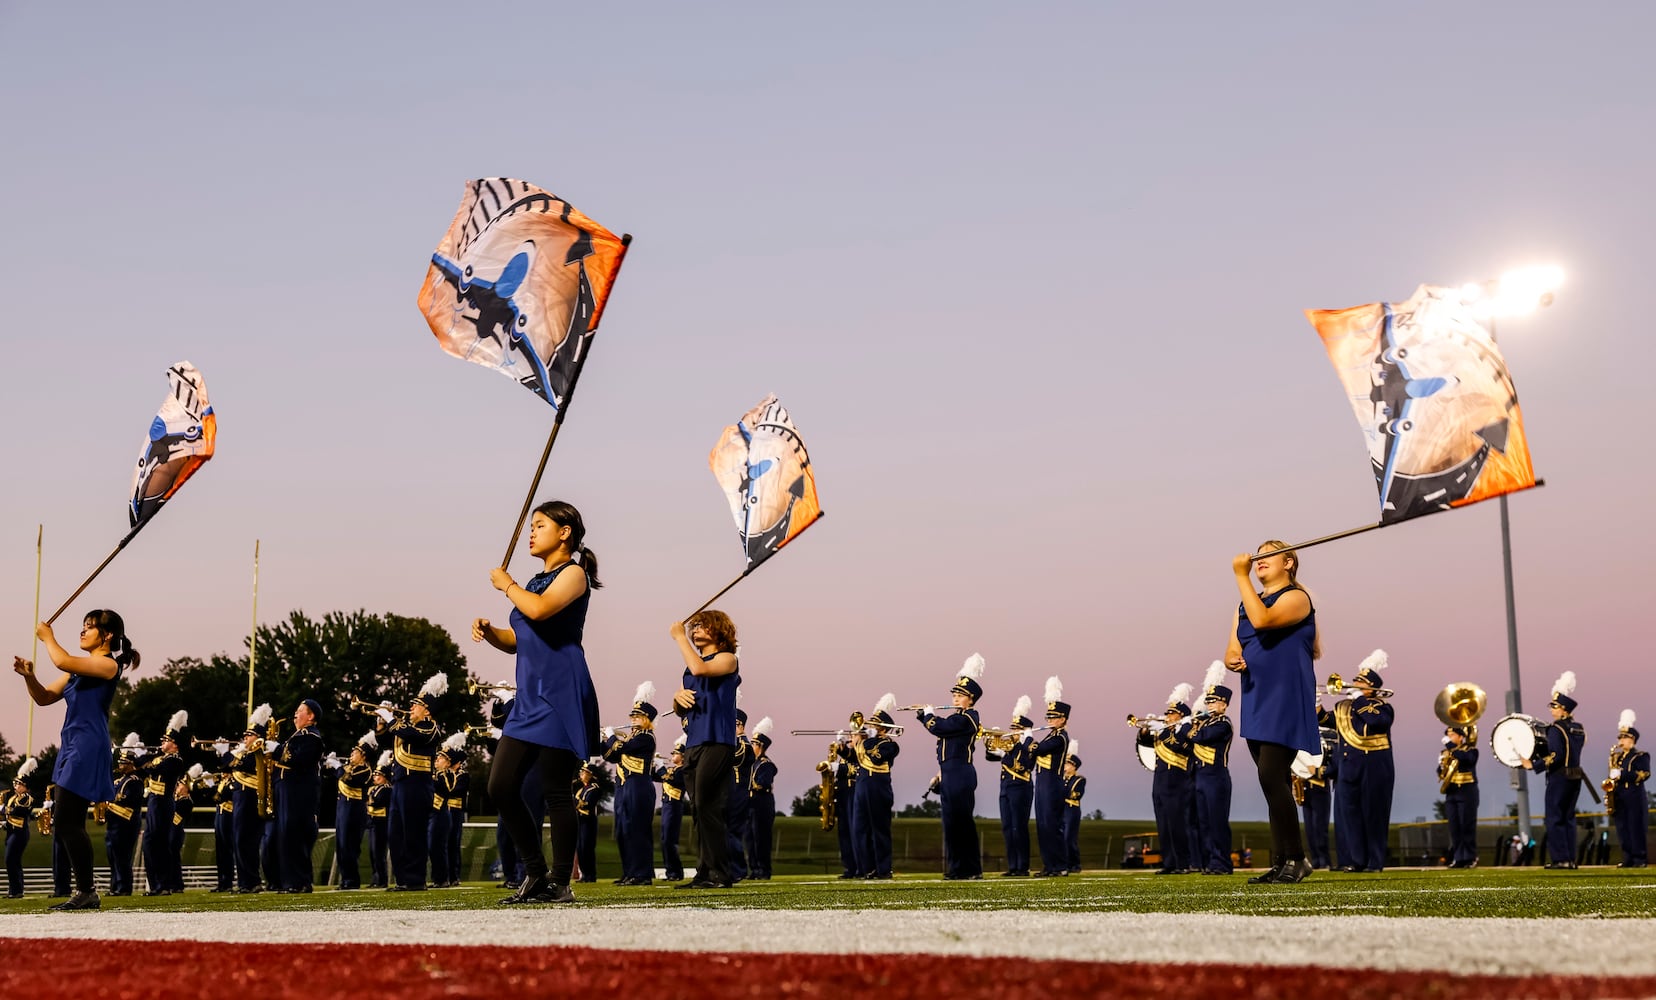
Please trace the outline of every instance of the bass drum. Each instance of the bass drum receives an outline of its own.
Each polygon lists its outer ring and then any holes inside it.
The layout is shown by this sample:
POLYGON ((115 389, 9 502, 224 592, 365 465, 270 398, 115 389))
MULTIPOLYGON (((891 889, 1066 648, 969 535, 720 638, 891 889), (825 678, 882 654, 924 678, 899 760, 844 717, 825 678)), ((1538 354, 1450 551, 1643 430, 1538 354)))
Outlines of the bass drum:
POLYGON ((1537 746, 1545 743, 1546 725, 1533 717, 1523 713, 1515 713, 1506 716, 1496 722, 1490 731, 1490 747, 1493 754, 1500 763, 1511 768, 1522 767, 1524 761, 1532 758, 1537 746))
POLYGON ((1153 773, 1156 769, 1157 757, 1153 747, 1135 744, 1136 758, 1144 769, 1153 773))
POLYGON ((1291 772, 1294 776, 1304 780, 1310 779, 1322 764, 1325 756, 1321 753, 1312 754, 1300 749, 1296 754, 1295 758, 1291 765, 1291 772))

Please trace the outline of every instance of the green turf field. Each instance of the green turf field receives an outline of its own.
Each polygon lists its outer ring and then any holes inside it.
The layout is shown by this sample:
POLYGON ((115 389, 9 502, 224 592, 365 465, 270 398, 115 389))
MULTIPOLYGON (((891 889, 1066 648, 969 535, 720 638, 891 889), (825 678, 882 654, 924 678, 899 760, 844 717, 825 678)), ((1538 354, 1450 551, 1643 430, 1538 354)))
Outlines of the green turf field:
MULTIPOLYGON (((1225 913, 1272 916, 1367 915, 1445 917, 1549 917, 1606 918, 1656 917, 1656 870, 1583 869, 1569 873, 1533 869, 1393 870, 1377 875, 1344 875, 1319 872, 1303 884, 1284 886, 1249 886, 1243 873, 1228 877, 1160 876, 1135 872, 1103 871, 1053 880, 988 878, 980 882, 945 882, 933 875, 905 876, 877 883, 790 876, 713 891, 676 891, 664 885, 623 888, 605 882, 576 886, 579 903, 590 906, 723 907, 794 909, 1019 909, 1061 912, 1225 913)), ((262 910, 472 909, 493 907, 506 892, 486 883, 470 883, 461 888, 412 893, 319 890, 311 895, 225 895, 193 890, 178 896, 106 900, 110 911, 227 912, 262 910)), ((37 896, 19 900, 0 900, 0 915, 41 912, 50 900, 37 896)))

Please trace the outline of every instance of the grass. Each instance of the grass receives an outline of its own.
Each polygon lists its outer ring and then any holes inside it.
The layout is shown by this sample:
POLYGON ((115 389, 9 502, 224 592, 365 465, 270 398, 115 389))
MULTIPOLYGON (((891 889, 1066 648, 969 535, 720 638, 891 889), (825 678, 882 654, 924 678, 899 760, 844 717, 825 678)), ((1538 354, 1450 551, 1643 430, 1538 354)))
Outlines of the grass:
MULTIPOLYGON (((1031 910, 1053 912, 1207 913, 1276 916, 1358 915, 1428 917, 1566 917, 1608 919, 1656 917, 1656 875, 1646 870, 1590 869, 1565 872, 1507 868, 1460 871, 1395 869, 1373 876, 1319 872, 1304 884, 1283 886, 1249 886, 1245 877, 1159 876, 1137 872, 1103 871, 1047 880, 989 878, 980 882, 945 882, 933 875, 901 875, 889 882, 872 883, 803 876, 783 876, 769 882, 743 882, 731 890, 678 892, 664 886, 622 888, 603 882, 575 887, 581 906, 627 906, 830 910, 873 909, 1031 910)), ((384 910, 451 910, 492 908, 505 893, 489 883, 469 883, 461 888, 413 894, 367 890, 344 892, 323 889, 311 895, 230 895, 193 891, 180 896, 108 899, 108 911, 204 912, 384 910)), ((19 900, 0 900, 0 915, 41 912, 48 901, 37 896, 19 900)))

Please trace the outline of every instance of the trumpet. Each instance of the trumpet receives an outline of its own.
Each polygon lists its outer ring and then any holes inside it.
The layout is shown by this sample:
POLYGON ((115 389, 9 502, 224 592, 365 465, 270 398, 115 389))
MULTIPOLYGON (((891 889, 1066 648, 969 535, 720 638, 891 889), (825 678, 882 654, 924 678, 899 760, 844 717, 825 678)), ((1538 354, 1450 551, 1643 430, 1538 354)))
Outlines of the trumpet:
POLYGON ((628 724, 623 726, 607 727, 611 728, 616 736, 625 738, 633 735, 639 731, 646 730, 645 726, 638 724, 628 724))
POLYGON ((401 709, 389 706, 383 706, 379 704, 365 701, 352 697, 348 707, 352 710, 356 710, 368 715, 377 715, 381 709, 386 709, 392 712, 395 717, 407 717, 408 709, 401 709))
POLYGON ((1126 723, 1131 727, 1141 729, 1149 729, 1153 731, 1158 731, 1166 727, 1165 719, 1155 714, 1148 713, 1144 716, 1130 714, 1126 716, 1126 723))
POLYGON ((498 739, 501 734, 499 728, 489 725, 467 725, 466 730, 468 735, 492 739, 498 739))
POLYGON ((217 743, 222 742, 227 743, 233 746, 238 745, 241 741, 242 737, 239 736, 233 739, 227 738, 220 739, 204 738, 191 738, 190 745, 195 748, 202 749, 210 749, 217 743))
POLYGON ((474 681, 468 682, 467 691, 468 695, 475 695, 482 691, 493 693, 504 692, 511 692, 515 693, 517 689, 515 685, 507 684, 491 684, 474 681))
MULTIPOLYGON (((1353 688, 1348 682, 1344 681, 1339 673, 1334 673, 1329 676, 1323 691, 1318 694, 1325 696, 1346 696, 1353 688)), ((1395 695, 1395 690, 1387 688, 1375 688, 1372 696, 1381 699, 1389 699, 1395 695)))

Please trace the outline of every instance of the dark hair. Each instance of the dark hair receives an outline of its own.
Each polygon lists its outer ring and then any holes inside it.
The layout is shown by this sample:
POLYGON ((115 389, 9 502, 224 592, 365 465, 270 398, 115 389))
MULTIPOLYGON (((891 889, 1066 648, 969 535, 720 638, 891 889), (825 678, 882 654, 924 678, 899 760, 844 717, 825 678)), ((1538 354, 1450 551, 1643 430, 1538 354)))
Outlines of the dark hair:
POLYGON ((137 671, 142 658, 126 635, 124 622, 119 614, 112 610, 98 609, 87 613, 84 618, 84 624, 90 625, 109 637, 110 655, 120 667, 137 671))
POLYGON ((691 630, 699 625, 707 629, 711 641, 719 652, 735 652, 737 641, 736 626, 726 613, 716 610, 705 610, 693 615, 687 624, 691 630))
POLYGON ((561 527, 570 528, 569 545, 586 575, 589 589, 598 589, 603 586, 598 577, 598 562, 596 554, 583 544, 586 529, 579 510, 567 502, 555 500, 544 502, 535 508, 534 512, 545 516, 561 527))

